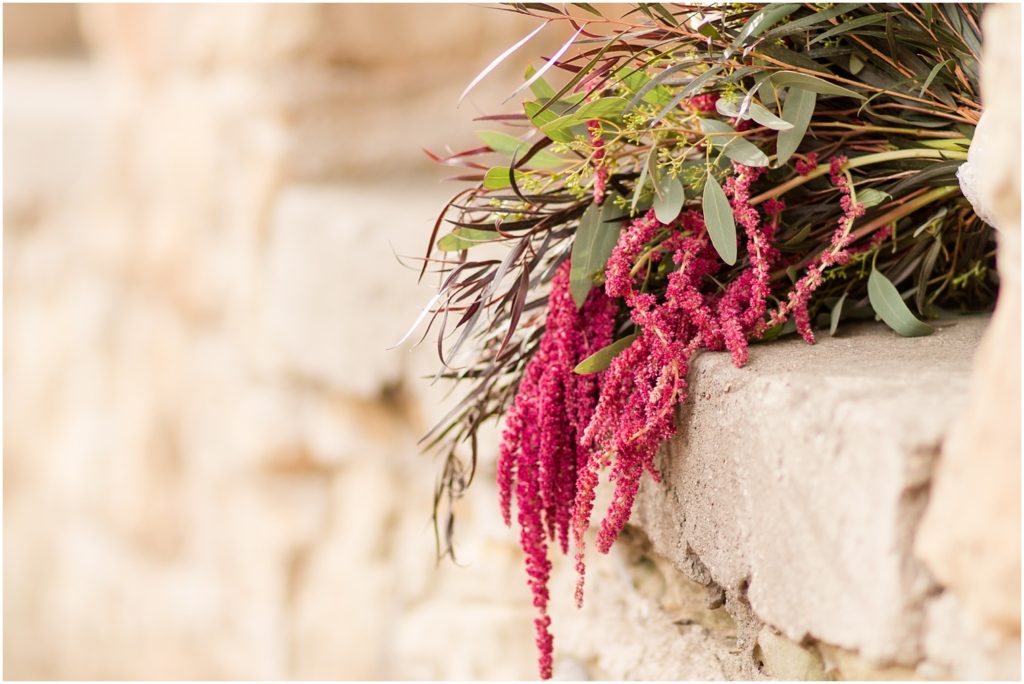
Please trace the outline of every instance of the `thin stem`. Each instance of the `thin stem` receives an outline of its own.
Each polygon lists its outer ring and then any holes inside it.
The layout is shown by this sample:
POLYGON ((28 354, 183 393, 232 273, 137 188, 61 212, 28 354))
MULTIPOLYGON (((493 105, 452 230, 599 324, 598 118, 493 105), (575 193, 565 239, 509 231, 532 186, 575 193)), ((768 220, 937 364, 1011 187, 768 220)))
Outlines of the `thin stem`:
MULTIPOLYGON (((853 234, 854 241, 891 222, 896 221, 931 203, 935 202, 950 196, 960 191, 959 186, 944 186, 928 192, 905 204, 899 206, 858 228, 853 234)), ((794 267, 798 269, 816 259, 825 248, 808 256, 794 267)), ((779 269, 771 275, 774 280, 786 274, 786 269, 779 269)))
POLYGON ((834 128, 841 128, 854 131, 906 134, 919 138, 928 138, 959 139, 964 137, 962 133, 949 131, 934 131, 923 129, 917 129, 894 127, 866 125, 859 125, 837 122, 830 122, 826 123, 816 123, 812 124, 812 129, 825 127, 834 128))
POLYGON ((943 186, 932 190, 903 205, 897 207, 869 222, 854 232, 855 239, 859 238, 888 223, 900 219, 922 207, 960 192, 959 186, 943 186))
MULTIPOLYGON (((911 149, 890 151, 866 155, 852 159, 841 167, 845 170, 902 159, 930 159, 959 160, 966 161, 968 153, 964 152, 919 148, 911 149)), ((830 164, 821 164, 804 176, 797 176, 786 182, 757 196, 750 201, 751 206, 755 206, 769 199, 775 198, 814 179, 827 174, 830 170, 830 164)))

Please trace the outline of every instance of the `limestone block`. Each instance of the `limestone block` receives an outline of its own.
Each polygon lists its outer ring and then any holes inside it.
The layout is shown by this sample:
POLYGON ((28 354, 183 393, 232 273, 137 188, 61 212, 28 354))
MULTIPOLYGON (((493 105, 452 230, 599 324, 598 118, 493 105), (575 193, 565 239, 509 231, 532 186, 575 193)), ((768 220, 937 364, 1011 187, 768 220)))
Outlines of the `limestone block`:
POLYGON ((48 4, 32 4, 8 5, 3 8, 4 18, 3 51, 5 60, 37 56, 72 55, 81 53, 83 48, 81 35, 79 29, 75 4, 50 3, 48 4))
MULTIPOLYGON (((405 68, 413 64, 429 74, 427 64, 460 62, 468 56, 480 57, 504 43, 512 44, 536 25, 536 20, 477 8, 454 5, 408 6, 358 4, 344 5, 181 6, 140 7, 96 6, 81 9, 83 31, 90 48, 104 58, 118 61, 152 75, 173 65, 201 71, 228 66, 272 70, 282 65, 299 63, 350 64, 366 68, 405 68)), ((538 41, 541 45, 558 45, 558 36, 553 36, 545 43, 538 41)))
POLYGON ((922 674, 913 668, 905 666, 874 664, 864 659, 858 653, 820 642, 816 642, 815 646, 820 653, 826 667, 826 677, 836 680, 872 681, 912 680, 927 678, 922 674))
POLYGON ((669 613, 662 606, 679 598, 664 595, 678 578, 677 572, 654 582, 665 590, 638 589, 651 569, 646 563, 636 567, 637 558, 627 544, 614 546, 608 555, 592 553, 587 562, 587 592, 582 609, 577 610, 573 604, 573 587, 575 580, 572 564, 561 559, 556 564, 551 587, 553 631, 555 642, 554 679, 579 677, 582 669, 587 679, 686 680, 760 679, 760 675, 749 666, 749 660, 720 622, 712 619, 707 626, 687 616, 687 611, 700 610, 702 604, 688 601, 669 613))
MULTIPOLYGON (((101 121, 105 111, 102 99, 97 97, 102 82, 85 63, 70 60, 22 61, 13 60, 6 63, 4 69, 6 100, 4 107, 4 217, 5 235, 25 231, 48 219, 94 189, 88 181, 101 150, 101 121), (68 116, 65 104, 70 100, 77 102, 75 116, 68 116)), ((5 13, 31 6, 5 7, 5 13)))
POLYGON ((755 658, 760 660, 766 674, 775 679, 805 681, 822 680, 826 678, 821 655, 812 647, 804 647, 779 634, 769 626, 764 626, 758 635, 755 658))
MULTIPOLYGON (((536 20, 478 7, 454 5, 409 6, 352 4, 348 5, 178 6, 88 6, 81 9, 86 36, 104 70, 146 90, 148 100, 158 91, 186 84, 216 84, 191 100, 202 112, 229 92, 228 81, 241 81, 259 93, 248 109, 247 123, 265 112, 288 129, 287 152, 281 172, 288 178, 306 182, 373 177, 384 179, 411 172, 440 174, 420 149, 464 148, 475 145, 473 117, 496 109, 520 81, 531 55, 549 54, 568 37, 569 26, 552 26, 532 40, 532 51, 523 50, 509 58, 482 83, 460 108, 456 106, 459 94, 480 69, 537 25, 536 20)), ((200 150, 215 150, 220 146, 196 146, 200 150)), ((224 135, 234 137, 234 128, 228 127, 224 135)))
POLYGON ((1019 679, 1021 655, 1021 644, 1019 639, 1007 639, 1005 633, 998 627, 987 624, 972 611, 967 609, 953 591, 947 591, 928 604, 926 611, 927 624, 925 644, 927 659, 917 670, 925 677, 965 680, 1008 680, 1019 679))
POLYGON ((979 199, 999 231, 998 266, 1001 286, 993 318, 975 357, 967 411, 954 425, 939 464, 931 499, 917 543, 918 552, 941 584, 950 588, 980 621, 997 627, 1020 645, 1020 538, 1021 387, 1020 382, 1020 252, 1020 7, 1016 5, 989 5, 983 17, 985 38, 982 68, 982 90, 986 126, 977 135, 989 138, 979 142, 977 165, 979 199))
POLYGON ((294 187, 286 189, 276 204, 271 234, 266 248, 264 290, 257 299, 261 307, 259 320, 273 357, 272 366, 311 382, 322 383, 335 391, 360 396, 372 396, 403 378, 409 354, 388 349, 398 343, 431 294, 428 285, 417 286, 415 274, 397 264, 395 253, 407 255, 420 253, 424 226, 431 226, 432 212, 439 203, 437 193, 403 190, 403 202, 396 203, 393 195, 375 188, 294 187))
POLYGON ((911 553, 912 538, 925 500, 931 464, 951 421, 964 407, 971 357, 987 318, 965 318, 927 338, 905 339, 880 326, 862 325, 810 347, 795 339, 752 347, 749 365, 737 370, 725 354, 704 354, 696 360, 690 374, 690 397, 680 416, 680 432, 660 459, 665 484, 644 481, 635 516, 659 553, 682 565, 691 549, 728 594, 745 596, 756 615, 796 643, 808 637, 857 651, 870 660, 915 663, 921 658, 922 605, 932 585, 911 553))

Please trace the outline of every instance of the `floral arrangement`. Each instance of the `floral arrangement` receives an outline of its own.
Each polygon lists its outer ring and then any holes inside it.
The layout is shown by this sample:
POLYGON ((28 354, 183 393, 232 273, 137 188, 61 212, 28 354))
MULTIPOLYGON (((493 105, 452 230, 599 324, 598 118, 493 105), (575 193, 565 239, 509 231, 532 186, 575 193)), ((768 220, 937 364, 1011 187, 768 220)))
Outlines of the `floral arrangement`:
POLYGON ((598 484, 605 475, 614 493, 597 529, 596 548, 607 553, 627 521, 644 474, 657 481, 658 446, 675 434, 677 407, 687 399, 687 370, 700 351, 726 351, 737 367, 746 364, 749 345, 797 333, 810 344, 824 330, 833 335, 847 320, 878 318, 903 336, 929 335, 935 327, 925 321, 991 308, 996 292, 993 233, 961 194, 956 175, 980 115, 978 100, 979 10, 975 5, 778 4, 640 5, 616 19, 585 3, 563 8, 534 3, 501 6, 543 22, 489 65, 468 89, 542 30, 572 33, 560 48, 529 71, 515 94, 528 93, 515 112, 479 117, 495 130, 480 131, 481 146, 433 159, 466 170, 454 179, 471 183, 446 205, 435 223, 419 276, 438 274, 439 290, 412 329, 428 319, 436 334, 442 376, 470 386, 463 399, 424 439, 446 457, 436 496, 439 552, 451 553, 451 505, 472 481, 477 465, 477 430, 487 420, 505 418, 496 472, 505 523, 517 523, 535 608, 540 677, 551 677, 553 644, 547 607, 551 546, 574 555, 579 577, 575 600, 582 603, 586 545, 598 484))

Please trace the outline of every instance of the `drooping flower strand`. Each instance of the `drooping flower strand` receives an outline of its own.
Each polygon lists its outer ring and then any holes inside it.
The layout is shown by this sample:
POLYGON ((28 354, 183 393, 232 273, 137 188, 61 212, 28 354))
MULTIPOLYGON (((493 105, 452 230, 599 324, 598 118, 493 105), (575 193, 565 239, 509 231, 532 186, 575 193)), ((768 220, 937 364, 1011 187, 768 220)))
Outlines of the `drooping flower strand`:
POLYGON ((608 174, 607 163, 605 159, 605 142, 603 138, 603 130, 600 120, 592 119, 587 122, 587 129, 593 151, 591 157, 594 170, 593 201, 599 205, 603 202, 607 186, 608 174))
POLYGON ((854 221, 865 213, 865 206, 854 201, 852 188, 843 167, 847 160, 846 156, 835 156, 830 161, 830 181, 841 192, 840 203, 843 213, 833 234, 830 245, 817 256, 809 265, 805 274, 794 286, 784 303, 779 306, 759 328, 756 334, 762 334, 764 330, 784 322, 788 315, 792 315, 798 331, 808 344, 813 344, 815 340, 809 314, 809 302, 814 292, 823 281, 823 272, 830 267, 847 263, 851 257, 850 245, 853 239, 852 228, 854 221))
POLYGON ((811 332, 805 303, 827 267, 847 262, 853 221, 863 213, 842 170, 843 157, 832 160, 832 183, 840 190, 843 214, 829 249, 817 259, 779 310, 766 317, 772 270, 780 255, 774 244, 779 215, 786 206, 776 199, 765 203, 766 220, 751 203, 751 188, 765 170, 737 164, 724 187, 735 219, 743 229, 748 265, 723 288, 714 277, 725 267, 710 240, 701 212, 685 211, 671 224, 660 224, 652 210, 630 222, 622 231, 605 268, 604 289, 595 289, 578 313, 569 290, 569 263, 557 270, 549 297, 547 328, 535 355, 528 364, 507 420, 498 467, 502 512, 508 524, 514 489, 529 581, 539 615, 536 620, 541 676, 550 677, 552 639, 547 611, 549 574, 548 543, 557 541, 564 553, 572 536, 577 574, 576 602, 582 604, 585 573, 585 540, 602 471, 614 485, 613 498, 600 524, 595 545, 606 554, 629 519, 644 472, 659 480, 655 460, 659 447, 676 433, 675 412, 687 396, 687 372, 698 350, 728 350, 737 367, 747 362, 749 340, 763 333, 766 325, 792 314, 802 334, 811 332), (581 359, 612 342, 617 301, 622 301, 636 330, 636 339, 599 376, 577 375, 572 371, 581 359), (667 274, 665 292, 660 296, 646 290, 647 266, 658 262, 669 254, 675 267, 667 274))
POLYGON ((506 524, 510 524, 512 500, 514 490, 521 545, 525 553, 528 581, 538 613, 535 623, 541 678, 551 677, 553 641, 547 609, 549 596, 547 588, 551 567, 547 545, 557 541, 563 552, 567 552, 571 511, 576 495, 577 464, 588 459, 581 446, 582 428, 589 422, 597 401, 598 379, 593 377, 577 375, 573 370, 579 362, 611 341, 616 309, 614 303, 598 287, 591 293, 582 310, 577 311, 569 289, 569 266, 567 262, 555 272, 549 297, 546 328, 537 351, 528 364, 507 418, 500 449, 497 471, 501 508, 506 524))
MULTIPOLYGON (((735 365, 743 365, 747 358, 747 341, 764 318, 770 287, 770 270, 779 253, 772 245, 777 221, 763 223, 756 209, 750 205, 750 187, 764 171, 736 164, 735 175, 726 185, 734 213, 744 229, 750 265, 722 292, 712 278, 723 266, 709 239, 701 213, 686 210, 671 227, 659 223, 651 211, 630 223, 624 230, 605 268, 605 289, 609 297, 622 298, 638 331, 636 340, 613 360, 602 381, 600 401, 584 437, 591 449, 589 462, 580 466, 573 523, 578 579, 575 599, 581 603, 584 577, 584 536, 589 524, 600 471, 611 465, 610 479, 616 484, 612 502, 601 524, 597 541, 598 551, 607 552, 628 520, 643 472, 659 478, 654 462, 659 446, 675 433, 675 408, 686 399, 686 377, 691 359, 699 349, 730 350, 735 365), (637 265, 643 254, 656 261, 662 253, 671 253, 676 269, 669 274, 663 302, 637 286, 642 279, 637 265), (652 252, 649 245, 667 227, 675 230, 652 252)), ((771 208, 781 212, 781 202, 771 208)))

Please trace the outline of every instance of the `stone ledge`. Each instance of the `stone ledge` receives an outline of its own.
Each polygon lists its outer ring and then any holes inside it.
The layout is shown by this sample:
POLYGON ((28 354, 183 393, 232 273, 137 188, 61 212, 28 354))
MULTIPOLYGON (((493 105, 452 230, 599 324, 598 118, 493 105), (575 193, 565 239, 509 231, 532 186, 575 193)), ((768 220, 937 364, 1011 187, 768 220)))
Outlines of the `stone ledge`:
POLYGON ((758 621, 771 626, 793 642, 816 641, 856 652, 871 663, 917 667, 927 659, 928 603, 941 591, 912 552, 915 532, 928 499, 931 471, 952 419, 964 410, 973 354, 989 318, 971 316, 924 338, 904 339, 878 324, 854 325, 839 337, 822 336, 814 347, 795 339, 752 347, 749 366, 736 370, 726 354, 703 354, 690 370, 691 396, 680 414, 680 433, 660 455, 663 484, 645 480, 633 519, 650 539, 654 549, 686 573, 698 557, 711 581, 725 590, 728 604, 752 611, 757 620, 738 635, 741 646, 754 650, 758 621))

